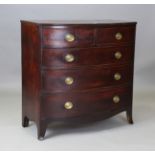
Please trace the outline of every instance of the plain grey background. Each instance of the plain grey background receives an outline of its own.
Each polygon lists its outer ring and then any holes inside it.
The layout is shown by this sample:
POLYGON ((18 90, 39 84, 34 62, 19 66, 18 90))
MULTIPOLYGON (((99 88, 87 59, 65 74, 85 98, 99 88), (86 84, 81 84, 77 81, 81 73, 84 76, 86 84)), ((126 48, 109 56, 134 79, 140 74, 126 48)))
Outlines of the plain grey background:
POLYGON ((155 5, 0 5, 0 136, 1 140, 0 145, 0 150, 155 150, 155 100, 155 44, 155 5), (35 19, 50 20, 94 20, 113 19, 137 21, 136 47, 135 50, 135 69, 134 84, 133 107, 133 116, 135 124, 133 125, 129 125, 126 120, 124 113, 118 115, 109 119, 93 124, 77 127, 71 126, 63 126, 55 125, 48 129, 46 135, 46 139, 42 142, 37 140, 35 125, 31 122, 29 127, 24 129, 21 126, 21 45, 20 20, 25 20, 31 20, 35 19))
POLYGON ((10 89, 20 88, 21 62, 21 55, 20 24, 20 20, 22 19, 30 20, 35 19, 66 20, 77 20, 75 19, 84 20, 94 20, 113 19, 132 20, 138 22, 137 27, 136 43, 135 54, 135 85, 137 89, 143 89, 149 86, 153 88, 155 81, 155 67, 154 69, 155 63, 155 20, 154 16, 155 12, 155 5, 0 5, 0 90, 5 89, 10 89))

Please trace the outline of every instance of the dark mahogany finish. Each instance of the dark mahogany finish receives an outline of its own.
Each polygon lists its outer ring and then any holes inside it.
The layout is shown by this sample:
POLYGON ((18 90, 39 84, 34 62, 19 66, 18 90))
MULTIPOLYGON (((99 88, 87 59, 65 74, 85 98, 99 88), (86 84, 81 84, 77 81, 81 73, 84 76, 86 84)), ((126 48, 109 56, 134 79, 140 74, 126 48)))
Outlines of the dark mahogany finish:
POLYGON ((49 123, 56 120, 78 122, 100 120, 113 116, 126 110, 128 122, 133 124, 132 117, 132 105, 133 83, 134 52, 135 38, 136 22, 108 21, 26 21, 21 21, 22 43, 22 123, 23 127, 27 127, 29 123, 29 120, 35 121, 37 126, 39 139, 44 137, 47 127, 49 123), (66 61, 65 56, 69 54, 75 57, 71 62, 66 61), (68 85, 64 80, 68 77, 73 77, 73 83, 68 85), (74 35, 74 39, 71 41, 67 41, 65 37, 68 34, 74 35), (71 102, 73 106, 69 109, 66 109, 64 105, 67 102, 71 102), (113 77, 117 73, 121 74, 121 79, 117 80, 113 77), (118 60, 115 55, 117 51, 122 54, 118 60), (117 33, 121 34, 121 39, 116 39, 116 35, 117 33), (114 97, 119 97, 118 103, 114 103, 114 97))

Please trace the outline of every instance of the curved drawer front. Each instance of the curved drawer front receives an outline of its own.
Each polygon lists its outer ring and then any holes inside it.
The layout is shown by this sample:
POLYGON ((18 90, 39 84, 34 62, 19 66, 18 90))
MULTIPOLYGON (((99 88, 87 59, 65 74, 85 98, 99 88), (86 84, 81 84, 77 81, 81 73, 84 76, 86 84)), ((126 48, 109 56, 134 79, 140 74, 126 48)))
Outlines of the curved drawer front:
POLYGON ((81 93, 55 93, 50 95, 42 96, 42 102, 41 106, 42 112, 43 117, 61 118, 70 117, 83 116, 88 114, 91 118, 91 115, 98 114, 107 114, 117 109, 120 109, 130 105, 132 99, 131 94, 131 88, 129 87, 118 87, 120 88, 106 89, 100 89, 97 91, 92 91, 81 93), (66 101, 68 104, 68 102, 72 103, 72 107, 68 108, 66 108, 66 101), (119 101, 117 100, 119 102, 115 102, 115 100, 113 99, 117 97, 119 97, 119 101))
POLYGON ((44 49, 43 52, 43 57, 42 62, 43 60, 43 65, 47 67, 57 67, 64 68, 77 66, 90 65, 110 64, 115 64, 113 63, 119 64, 129 62, 133 62, 133 54, 134 48, 131 46, 117 46, 119 47, 100 48, 79 49, 44 49))
POLYGON ((43 46, 48 47, 56 48, 73 47, 88 47, 93 46, 94 42, 94 30, 93 28, 85 27, 79 28, 81 27, 77 27, 71 28, 73 27, 68 27, 58 26, 52 27, 48 26, 50 27, 43 27, 42 33, 43 39, 43 46))
POLYGON ((96 41, 97 45, 119 44, 125 43, 129 44, 134 43, 135 39, 135 27, 133 26, 119 26, 117 27, 118 26, 114 27, 100 28, 98 28, 97 33, 97 38, 96 36, 97 40, 96 41))
POLYGON ((70 70, 72 69, 64 70, 43 70, 42 73, 42 78, 43 84, 42 82, 42 87, 44 91, 61 92, 70 90, 73 91, 77 91, 85 89, 89 89, 101 87, 111 86, 123 84, 132 82, 132 66, 121 66, 123 67, 118 67, 104 68, 102 67, 98 68, 78 69, 70 70))

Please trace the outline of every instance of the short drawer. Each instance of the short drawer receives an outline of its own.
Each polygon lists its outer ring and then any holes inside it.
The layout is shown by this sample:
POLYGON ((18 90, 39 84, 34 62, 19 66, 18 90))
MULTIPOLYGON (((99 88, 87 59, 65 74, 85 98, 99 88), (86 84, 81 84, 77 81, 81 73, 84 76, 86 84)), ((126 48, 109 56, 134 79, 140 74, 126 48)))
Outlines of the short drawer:
POLYGON ((91 118, 91 115, 99 114, 104 115, 102 114, 107 114, 118 109, 124 108, 130 105, 132 100, 131 89, 130 87, 120 87, 118 88, 105 89, 101 89, 94 91, 83 92, 77 93, 56 93, 42 96, 41 113, 41 115, 45 118, 62 118, 69 117, 84 116, 89 115, 91 118))
POLYGON ((83 48, 79 49, 44 49, 43 51, 43 55, 42 62, 44 66, 48 67, 57 68, 67 68, 72 67, 92 65, 111 64, 118 64, 127 63, 127 62, 131 63, 133 62, 134 48, 133 46, 117 46, 119 47, 100 48, 91 48, 87 49, 83 48))
POLYGON ((49 70, 51 69, 43 70, 42 73, 42 89, 46 92, 55 92, 74 91, 78 91, 87 89, 91 89, 101 87, 114 86, 126 83, 128 83, 132 82, 132 66, 128 65, 124 66, 118 67, 110 67, 105 68, 105 67, 86 68, 62 70, 49 70))
POLYGON ((116 44, 120 44, 125 43, 129 44, 134 43, 135 39, 135 26, 117 26, 113 27, 108 27, 102 28, 102 27, 97 29, 96 42, 96 44, 102 46, 100 45, 116 44))
POLYGON ((42 32, 42 36, 43 46, 46 47, 56 48, 73 47, 88 47, 93 46, 94 42, 94 30, 93 28, 77 27, 67 27, 69 28, 58 26, 54 26, 56 27, 43 27, 42 32))

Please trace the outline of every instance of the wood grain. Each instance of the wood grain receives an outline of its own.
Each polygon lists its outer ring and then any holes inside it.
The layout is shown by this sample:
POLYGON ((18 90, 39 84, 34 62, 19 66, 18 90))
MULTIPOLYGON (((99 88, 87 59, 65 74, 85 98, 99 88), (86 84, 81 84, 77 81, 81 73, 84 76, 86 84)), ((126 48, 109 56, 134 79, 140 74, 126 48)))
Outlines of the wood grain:
POLYGON ((38 138, 43 138, 45 134, 48 124, 56 120, 65 122, 80 123, 84 120, 102 120, 113 116, 121 112, 126 111, 128 122, 132 125, 132 109, 133 87, 134 59, 135 36, 136 28, 136 22, 104 21, 90 23, 90 21, 66 22, 53 21, 53 23, 48 21, 21 21, 21 33, 22 55, 22 126, 26 128, 29 124, 29 120, 33 121, 37 124, 38 138), (70 100, 73 104, 73 108, 69 110, 64 109, 64 103, 70 100), (66 34, 71 34, 75 36, 75 40, 71 42, 66 41, 65 38, 66 34), (67 54, 71 54, 75 57, 73 62, 66 62, 65 57, 67 54), (66 77, 71 77, 75 80, 72 85, 66 85, 65 80, 66 77), (113 103, 113 98, 116 94, 120 97, 120 103, 113 103), (117 81, 113 78, 115 73, 121 73, 121 79, 117 81), (117 40, 114 35, 119 32, 123 36, 121 40, 117 40), (122 56, 119 60, 114 56, 117 51, 121 52, 122 56))

